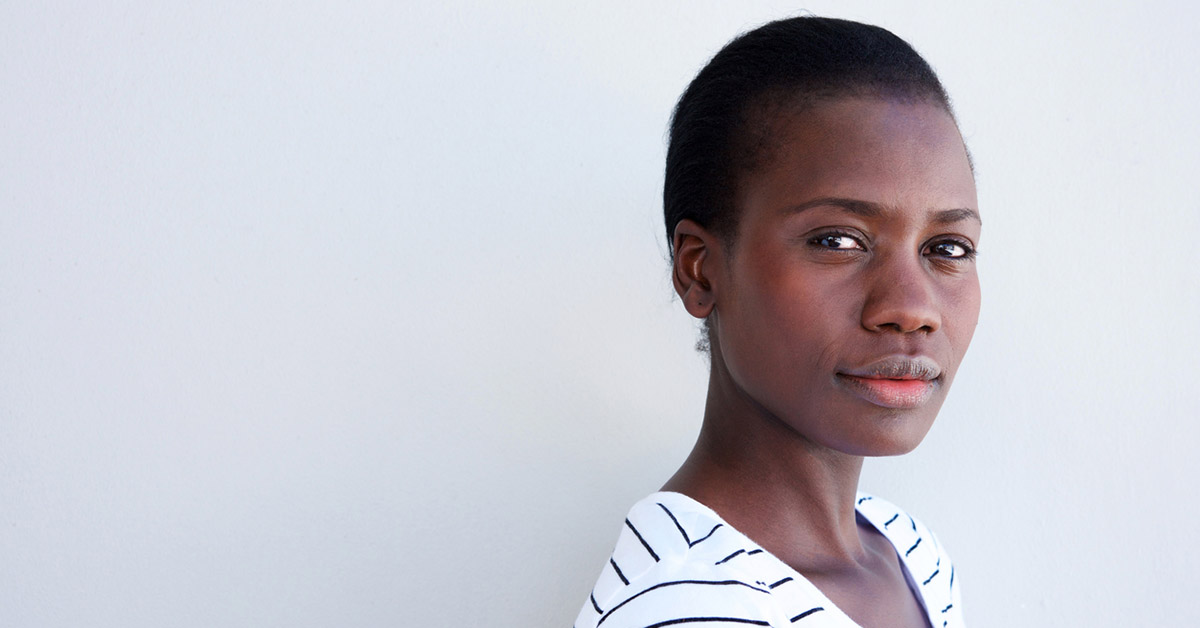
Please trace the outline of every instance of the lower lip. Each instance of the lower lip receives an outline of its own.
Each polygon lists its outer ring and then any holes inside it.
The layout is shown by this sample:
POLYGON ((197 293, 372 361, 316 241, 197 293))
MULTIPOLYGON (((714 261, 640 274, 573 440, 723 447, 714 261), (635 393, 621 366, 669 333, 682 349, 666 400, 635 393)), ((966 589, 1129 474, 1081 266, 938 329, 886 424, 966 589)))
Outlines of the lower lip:
POLYGON ((936 380, 909 379, 905 380, 865 378, 839 374, 838 379, 845 384, 860 397, 873 404, 887 408, 902 409, 919 407, 928 401, 935 389, 936 380))

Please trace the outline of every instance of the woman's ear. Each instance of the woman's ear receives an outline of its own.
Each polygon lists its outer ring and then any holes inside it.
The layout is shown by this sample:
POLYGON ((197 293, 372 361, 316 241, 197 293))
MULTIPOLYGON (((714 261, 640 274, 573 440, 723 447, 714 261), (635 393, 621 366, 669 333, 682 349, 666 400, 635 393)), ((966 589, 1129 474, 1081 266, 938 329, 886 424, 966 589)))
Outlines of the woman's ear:
POLYGON ((693 316, 700 319, 706 319, 716 306, 717 284, 715 275, 719 264, 720 244, 717 238, 709 231, 690 219, 685 219, 676 224, 673 238, 674 260, 672 273, 674 286, 686 310, 693 316))

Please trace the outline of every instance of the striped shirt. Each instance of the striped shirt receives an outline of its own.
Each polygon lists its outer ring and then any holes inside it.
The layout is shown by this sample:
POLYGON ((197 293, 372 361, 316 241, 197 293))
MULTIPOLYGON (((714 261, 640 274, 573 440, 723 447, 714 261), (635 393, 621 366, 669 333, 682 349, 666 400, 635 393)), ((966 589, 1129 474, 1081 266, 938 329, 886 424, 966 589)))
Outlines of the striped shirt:
MULTIPOLYGON (((659 491, 637 503, 628 514, 613 553, 574 624, 574 628, 651 628, 693 624, 707 628, 744 628, 748 626, 815 628, 857 628, 856 624, 807 579, 722 520, 715 512, 683 494, 659 491)), ((960 628, 962 623, 959 585, 953 567, 933 534, 921 523, 886 501, 860 493, 856 511, 891 542, 907 572, 908 582, 927 613, 931 627, 960 628)))

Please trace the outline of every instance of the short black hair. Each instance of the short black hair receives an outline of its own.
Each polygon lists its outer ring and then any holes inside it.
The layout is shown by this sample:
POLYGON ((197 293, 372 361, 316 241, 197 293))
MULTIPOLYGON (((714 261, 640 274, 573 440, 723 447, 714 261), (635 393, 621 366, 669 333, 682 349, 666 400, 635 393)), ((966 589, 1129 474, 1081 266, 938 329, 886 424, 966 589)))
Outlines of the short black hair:
POLYGON ((805 104, 838 97, 866 96, 934 103, 953 115, 947 92, 928 63, 906 41, 880 27, 839 19, 805 16, 775 21, 738 36, 719 51, 690 83, 677 104, 671 120, 663 194, 668 249, 672 255, 675 225, 688 218, 732 243, 738 223, 733 198, 738 176, 754 167, 768 144, 771 125, 765 112, 773 105, 788 103, 805 104))

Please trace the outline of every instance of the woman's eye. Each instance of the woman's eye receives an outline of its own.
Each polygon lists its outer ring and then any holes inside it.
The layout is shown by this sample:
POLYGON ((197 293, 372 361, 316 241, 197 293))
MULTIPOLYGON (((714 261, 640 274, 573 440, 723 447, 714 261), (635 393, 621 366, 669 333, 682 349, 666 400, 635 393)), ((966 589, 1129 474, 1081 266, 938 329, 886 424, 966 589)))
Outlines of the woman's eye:
POLYGON ((828 234, 813 238, 812 242, 817 245, 829 249, 846 250, 859 249, 863 248, 857 240, 850 236, 839 234, 828 234))
POLYGON ((950 241, 946 241, 933 244, 930 247, 930 254, 939 257, 955 259, 972 257, 974 253, 973 249, 961 243, 950 241))

